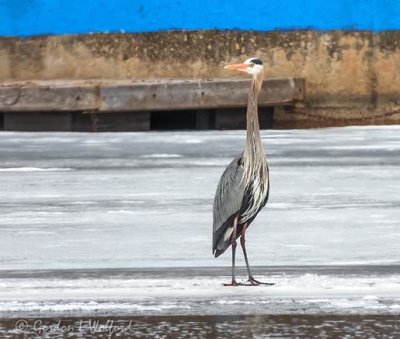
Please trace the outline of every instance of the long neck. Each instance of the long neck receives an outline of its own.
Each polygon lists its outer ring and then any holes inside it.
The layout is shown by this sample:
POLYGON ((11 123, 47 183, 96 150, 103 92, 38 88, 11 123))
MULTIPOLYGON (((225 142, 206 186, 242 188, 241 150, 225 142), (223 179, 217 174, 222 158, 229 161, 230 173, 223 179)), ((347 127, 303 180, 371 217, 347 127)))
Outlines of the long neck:
POLYGON ((247 115, 247 133, 245 149, 243 153, 244 175, 245 184, 250 188, 251 185, 264 188, 264 183, 268 181, 268 166, 264 150, 261 141, 259 126, 257 102, 258 96, 260 92, 263 78, 263 73, 252 79, 252 81, 248 100, 247 115))
POLYGON ((261 141, 259 124, 258 109, 258 97, 261 90, 262 83, 263 79, 263 75, 261 71, 257 76, 252 78, 250 90, 248 98, 247 115, 247 132, 246 143, 244 153, 244 157, 254 158, 255 154, 260 152, 264 153, 261 141))
POLYGON ((252 80, 248 101, 247 114, 247 136, 245 148, 242 158, 243 166, 243 179, 249 198, 248 206, 241 218, 241 222, 247 222, 251 217, 255 216, 265 203, 268 196, 269 188, 269 176, 267 160, 262 146, 259 127, 257 103, 257 99, 261 89, 263 75, 261 74, 252 80))

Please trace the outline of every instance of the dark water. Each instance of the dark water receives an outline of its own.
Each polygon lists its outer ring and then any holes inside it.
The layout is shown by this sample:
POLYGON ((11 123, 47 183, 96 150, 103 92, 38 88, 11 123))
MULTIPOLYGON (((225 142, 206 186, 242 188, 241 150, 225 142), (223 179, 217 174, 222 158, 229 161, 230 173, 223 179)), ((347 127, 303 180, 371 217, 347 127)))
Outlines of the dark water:
POLYGON ((270 315, 268 316, 170 316, 107 318, 78 318, 10 319, 0 320, 0 337, 5 338, 97 338, 120 337, 143 338, 149 337, 156 338, 400 338, 400 320, 398 316, 379 315, 369 316, 349 315, 345 316, 337 315, 322 316, 298 315, 270 315))

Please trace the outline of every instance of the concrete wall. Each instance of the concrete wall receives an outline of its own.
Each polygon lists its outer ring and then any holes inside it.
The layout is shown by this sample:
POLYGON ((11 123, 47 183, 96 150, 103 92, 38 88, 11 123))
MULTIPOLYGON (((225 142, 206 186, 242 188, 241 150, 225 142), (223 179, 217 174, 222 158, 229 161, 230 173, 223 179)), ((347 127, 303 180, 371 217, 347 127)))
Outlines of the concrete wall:
POLYGON ((121 77, 149 78, 161 77, 199 78, 234 76, 222 68, 227 63, 241 61, 250 56, 258 56, 266 62, 266 77, 294 76, 306 78, 307 101, 305 106, 289 110, 277 109, 275 115, 276 127, 307 127, 400 122, 400 50, 400 5, 400 1, 357 0, 301 1, 297 0, 243 1, 236 0, 212 2, 194 0, 166 1, 119 0, 115 1, 93 1, 61 0, 57 1, 31 0, 10 1, 0 0, 0 52, 0 80, 121 77), (91 34, 80 34, 91 32, 121 32, 127 33, 91 34), (34 34, 58 34, 38 36, 34 34))

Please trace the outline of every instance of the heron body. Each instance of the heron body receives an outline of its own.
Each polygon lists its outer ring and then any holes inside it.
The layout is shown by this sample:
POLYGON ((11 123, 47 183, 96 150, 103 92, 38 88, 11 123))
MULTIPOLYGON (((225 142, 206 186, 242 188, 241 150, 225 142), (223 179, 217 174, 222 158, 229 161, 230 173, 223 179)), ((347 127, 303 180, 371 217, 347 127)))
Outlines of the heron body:
POLYGON ((264 207, 267 202, 269 193, 269 185, 268 178, 260 185, 254 184, 246 185, 244 182, 244 172, 243 157, 242 155, 235 158, 228 166, 224 172, 219 182, 216 195, 214 202, 214 212, 213 253, 217 258, 227 250, 231 244, 231 236, 233 232, 233 222, 236 216, 238 216, 236 239, 241 235, 244 224, 248 227, 262 208, 264 207))
POLYGON ((235 158, 228 166, 220 179, 217 189, 213 207, 213 242, 212 247, 214 256, 217 257, 224 253, 232 245, 232 283, 226 285, 243 285, 236 282, 235 275, 235 259, 236 241, 239 237, 243 251, 249 276, 250 285, 258 285, 262 283, 253 278, 250 270, 245 243, 245 234, 247 229, 257 215, 267 202, 269 194, 269 173, 267 159, 261 141, 258 116, 257 99, 260 92, 263 79, 263 66, 261 60, 251 57, 242 64, 230 65, 225 68, 243 71, 251 74, 252 78, 247 107, 247 131, 245 148, 241 155, 235 158))

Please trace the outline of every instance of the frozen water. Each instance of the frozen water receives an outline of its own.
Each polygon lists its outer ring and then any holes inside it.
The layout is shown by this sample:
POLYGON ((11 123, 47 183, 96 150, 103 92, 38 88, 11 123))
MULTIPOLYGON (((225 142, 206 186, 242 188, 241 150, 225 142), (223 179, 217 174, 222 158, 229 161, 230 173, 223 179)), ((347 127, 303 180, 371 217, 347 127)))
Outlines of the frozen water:
MULTIPOLYGON (((41 302, 45 297, 63 309, 82 309, 81 302, 116 302, 123 308, 122 298, 130 305, 137 305, 137 277, 92 278, 87 281, 80 276, 75 282, 83 287, 71 286, 67 276, 45 280, 11 278, 16 270, 23 270, 33 277, 36 270, 87 270, 156 268, 176 267, 174 277, 157 280, 145 276, 138 291, 152 299, 171 290, 182 292, 181 305, 194 306, 185 301, 188 295, 198 293, 200 301, 215 289, 217 306, 247 298, 229 299, 219 284, 228 279, 229 270, 224 270, 224 277, 215 270, 202 280, 198 274, 187 278, 178 268, 221 266, 230 267, 230 253, 214 260, 211 252, 212 202, 217 183, 225 167, 243 148, 245 136, 243 131, 209 131, 205 132, 91 133, 0 133, 0 301, 0 311, 48 310, 53 308, 41 302), (130 303, 126 294, 134 297, 130 303)), ((395 294, 399 295, 400 233, 400 126, 384 126, 285 131, 263 131, 263 143, 269 160, 271 180, 271 191, 269 203, 252 224, 247 239, 250 262, 255 266, 279 266, 284 273, 287 266, 347 265, 346 277, 341 280, 340 275, 320 276, 319 272, 290 275, 271 275, 278 283, 265 294, 275 300, 289 300, 290 296, 300 303, 310 296, 301 297, 302 286, 309 286, 313 306, 316 298, 322 300, 319 309, 353 309, 351 304, 371 306, 369 310, 382 308, 386 312, 400 312, 395 294), (382 279, 374 273, 352 274, 353 268, 362 265, 385 265, 392 268, 382 279)), ((259 299, 266 291, 256 287, 249 295, 259 299)), ((165 297, 166 309, 172 300, 165 297)), ((141 307, 154 307, 144 302, 141 307)), ((238 265, 244 264, 239 256, 238 265)))
POLYGON ((228 281, 228 271, 214 268, 158 269, 93 270, 19 271, 7 271, 0 281, 0 316, 50 316, 87 315, 94 314, 98 316, 129 315, 190 314, 194 315, 275 314, 288 314, 295 313, 310 314, 400 314, 400 278, 397 267, 368 267, 361 270, 354 267, 341 268, 303 267, 277 267, 273 268, 257 267, 260 279, 276 282, 274 286, 225 288, 221 282, 228 281))
MULTIPOLYGON (((230 264, 229 254, 215 260, 211 254, 212 201, 218 180, 224 168, 243 148, 244 131, 215 132, 113 133, 90 134, 79 133, 0 133, 0 144, 0 264, 2 269, 94 268, 117 267, 213 266, 230 264)), ((348 128, 296 131, 263 131, 263 143, 269 156, 271 191, 269 203, 256 219, 248 232, 248 248, 251 261, 254 265, 287 265, 392 264, 400 263, 400 127, 353 127, 348 128)))

